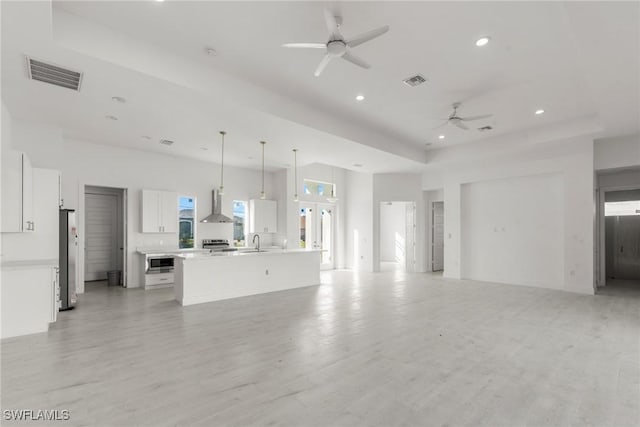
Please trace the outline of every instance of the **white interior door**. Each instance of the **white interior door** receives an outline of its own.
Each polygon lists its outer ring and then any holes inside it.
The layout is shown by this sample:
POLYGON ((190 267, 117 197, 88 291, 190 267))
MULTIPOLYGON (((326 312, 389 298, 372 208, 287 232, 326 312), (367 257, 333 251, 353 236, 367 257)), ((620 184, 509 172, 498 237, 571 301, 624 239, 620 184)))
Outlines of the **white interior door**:
POLYGON ((408 272, 415 272, 415 262, 416 258, 415 251, 415 236, 416 232, 415 209, 416 211, 415 203, 409 202, 406 203, 405 238, 405 270, 408 272))
POLYGON ((442 271, 444 268, 444 202, 440 201, 432 203, 432 271, 442 271))
POLYGON ((105 280, 107 271, 121 269, 120 245, 119 202, 117 194, 100 194, 86 193, 85 200, 85 281, 105 280))
POLYGON ((321 269, 327 270, 335 268, 334 258, 335 258, 334 240, 335 228, 335 206, 329 204, 301 203, 299 212, 300 218, 300 248, 321 250, 321 269))

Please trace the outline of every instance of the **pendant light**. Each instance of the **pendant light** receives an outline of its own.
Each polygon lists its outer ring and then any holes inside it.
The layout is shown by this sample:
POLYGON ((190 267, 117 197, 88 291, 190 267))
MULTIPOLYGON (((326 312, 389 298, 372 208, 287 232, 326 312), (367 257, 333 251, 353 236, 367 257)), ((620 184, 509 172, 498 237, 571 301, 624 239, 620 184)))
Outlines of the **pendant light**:
POLYGON ((297 169, 297 149, 293 149, 294 157, 294 202, 298 202, 299 201, 298 196, 298 191, 297 193, 298 188, 297 169))
POLYGON ((262 189, 260 195, 260 199, 264 200, 266 197, 264 186, 265 178, 265 171, 264 158, 265 146, 266 142, 264 141, 259 141, 262 146, 262 189))
POLYGON ((226 132, 224 131, 220 131, 221 139, 222 143, 221 164, 221 177, 219 190, 218 194, 221 196, 225 195, 224 194, 224 138, 226 134, 226 132))
POLYGON ((334 203, 338 201, 338 199, 336 196, 335 187, 334 172, 334 168, 332 165, 331 170, 331 196, 326 199, 331 203, 334 203))

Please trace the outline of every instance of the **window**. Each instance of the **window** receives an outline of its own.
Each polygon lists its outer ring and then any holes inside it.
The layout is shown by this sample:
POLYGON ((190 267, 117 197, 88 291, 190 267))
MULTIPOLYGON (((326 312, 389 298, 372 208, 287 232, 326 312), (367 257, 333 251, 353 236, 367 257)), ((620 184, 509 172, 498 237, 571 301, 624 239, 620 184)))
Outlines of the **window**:
POLYGON ((304 195, 323 196, 331 196, 332 192, 332 186, 334 189, 334 195, 335 193, 335 184, 305 179, 304 182, 304 195))
POLYGON ((247 223, 247 214, 248 210, 246 201, 242 201, 234 200, 233 203, 234 234, 234 247, 242 247, 246 246, 246 233, 248 224, 247 223))
POLYGON ((195 198, 187 196, 179 196, 179 248, 194 248, 195 234, 195 198))
POLYGON ((621 216, 640 215, 640 199, 635 201, 608 202, 605 203, 605 216, 621 216))

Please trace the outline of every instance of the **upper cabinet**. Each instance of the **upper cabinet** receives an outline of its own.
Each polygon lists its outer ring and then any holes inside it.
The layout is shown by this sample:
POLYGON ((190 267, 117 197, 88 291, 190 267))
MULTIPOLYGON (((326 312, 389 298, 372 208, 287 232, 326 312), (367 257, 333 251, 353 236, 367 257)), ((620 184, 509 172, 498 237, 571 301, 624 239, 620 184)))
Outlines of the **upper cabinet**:
POLYGON ((177 233, 178 229, 178 197, 177 193, 173 192, 150 190, 142 190, 142 233, 177 233))
POLYGON ((30 232, 35 230, 36 225, 33 218, 33 174, 31 162, 25 153, 17 151, 10 151, 3 155, 2 164, 2 232, 30 232))
POLYGON ((277 202, 273 200, 250 199, 249 204, 249 233, 277 233, 277 202))

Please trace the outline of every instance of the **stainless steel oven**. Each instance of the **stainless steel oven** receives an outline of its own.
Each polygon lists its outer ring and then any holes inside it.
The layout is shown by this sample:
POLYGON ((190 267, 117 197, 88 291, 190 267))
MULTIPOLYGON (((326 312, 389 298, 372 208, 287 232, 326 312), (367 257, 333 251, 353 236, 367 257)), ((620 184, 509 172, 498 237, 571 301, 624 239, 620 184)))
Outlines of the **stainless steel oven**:
POLYGON ((147 264, 146 273, 150 274, 157 273, 165 273, 174 271, 174 257, 171 255, 157 255, 147 257, 147 264))

